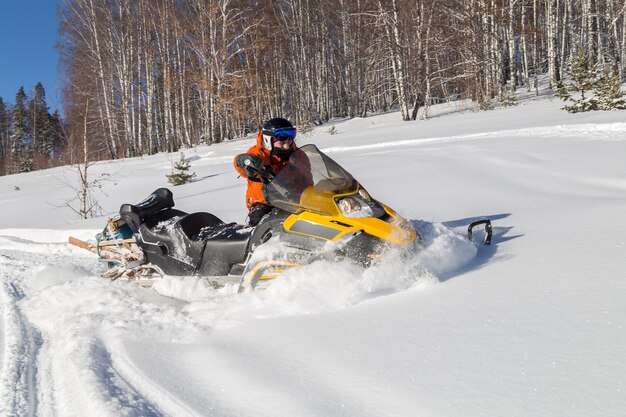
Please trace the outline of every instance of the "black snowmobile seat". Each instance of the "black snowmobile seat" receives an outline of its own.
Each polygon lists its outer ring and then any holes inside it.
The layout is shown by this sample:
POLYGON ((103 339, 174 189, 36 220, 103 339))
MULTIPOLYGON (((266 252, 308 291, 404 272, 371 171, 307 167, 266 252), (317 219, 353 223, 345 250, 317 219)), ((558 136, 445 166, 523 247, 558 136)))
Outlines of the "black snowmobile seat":
POLYGON ((188 213, 172 208, 174 204, 172 192, 164 187, 155 191, 138 205, 125 204, 120 207, 120 216, 138 237, 138 241, 145 253, 148 261, 160 266, 164 273, 173 275, 188 274, 213 275, 217 276, 229 274, 233 264, 239 264, 245 261, 251 230, 242 225, 231 223, 227 224, 214 215, 206 212, 188 213))
MULTIPOLYGON (((212 258, 211 264, 218 264, 225 263, 224 267, 237 263, 243 262, 252 230, 236 223, 225 223, 221 220, 212 214, 203 212, 187 214, 177 222, 176 227, 180 229, 189 239, 191 245, 196 245, 196 242, 202 242, 206 247, 204 252, 206 258, 212 258)), ((228 273, 227 269, 220 273, 228 273)))
POLYGON ((212 214, 203 212, 187 214, 174 209, 165 209, 155 213, 140 225, 140 235, 148 260, 159 265, 166 274, 195 274, 211 276, 224 275, 228 274, 233 264, 244 262, 250 234, 248 230, 243 230, 245 226, 234 224, 227 224, 212 214))
POLYGON ((127 204, 123 204, 120 208, 119 213, 121 217, 131 229, 134 233, 138 233, 139 226, 143 220, 164 209, 172 208, 174 205, 173 194, 168 188, 159 188, 152 193, 144 200, 137 205, 127 204))

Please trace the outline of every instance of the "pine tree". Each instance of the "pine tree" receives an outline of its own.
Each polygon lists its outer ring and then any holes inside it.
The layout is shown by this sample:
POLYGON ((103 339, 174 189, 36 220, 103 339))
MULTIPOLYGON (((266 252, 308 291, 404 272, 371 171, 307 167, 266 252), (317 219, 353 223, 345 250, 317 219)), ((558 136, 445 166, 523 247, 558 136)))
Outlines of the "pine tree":
POLYGON ((1 96, 0 99, 0 162, 8 157, 10 148, 9 141, 10 137, 11 119, 10 110, 9 106, 5 103, 1 96))
POLYGON ((594 88, 594 93, 597 99, 599 109, 604 110, 626 109, 626 92, 621 91, 621 81, 619 75, 614 72, 611 68, 605 67, 600 78, 596 81, 594 88))
POLYGON ((165 176, 168 178, 168 182, 175 186, 182 185, 187 183, 191 181, 196 175, 195 173, 190 173, 186 172, 191 168, 189 162, 184 158, 184 154, 182 152, 180 155, 180 160, 173 166, 176 172, 172 171, 172 173, 165 176))
POLYGON ((44 135, 44 147, 43 151, 50 159, 54 159, 58 158, 62 148, 65 146, 65 141, 63 121, 58 111, 55 111, 49 118, 44 135))
POLYGON ((33 151, 37 154, 45 154, 49 144, 47 144, 45 135, 50 123, 50 115, 45 96, 45 90, 41 82, 40 82, 35 85, 33 97, 30 101, 28 107, 33 151))
POLYGON ((572 101, 573 104, 564 106, 562 109, 572 113, 593 110, 597 109, 598 105, 597 100, 589 95, 593 89, 596 81, 597 65, 592 63, 590 56, 581 48, 571 64, 571 70, 567 72, 569 82, 558 81, 557 86, 557 91, 556 95, 563 101, 572 101))
POLYGON ((13 129, 10 137, 11 149, 11 165, 9 169, 11 173, 28 172, 34 170, 34 166, 32 148, 32 142, 30 134, 28 111, 26 107, 26 103, 27 97, 22 86, 16 95, 15 105, 13 111, 13 129))

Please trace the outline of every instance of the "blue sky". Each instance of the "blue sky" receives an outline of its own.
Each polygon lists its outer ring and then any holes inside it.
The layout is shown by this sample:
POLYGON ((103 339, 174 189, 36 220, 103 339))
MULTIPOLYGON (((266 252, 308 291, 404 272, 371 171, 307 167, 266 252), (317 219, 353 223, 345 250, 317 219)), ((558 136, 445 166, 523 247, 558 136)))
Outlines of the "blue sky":
POLYGON ((0 96, 7 102, 14 103, 15 95, 21 85, 29 96, 37 82, 42 82, 46 92, 46 99, 51 111, 60 106, 60 85, 58 81, 58 56, 55 46, 57 39, 57 33, 56 0, 0 0, 0 96))

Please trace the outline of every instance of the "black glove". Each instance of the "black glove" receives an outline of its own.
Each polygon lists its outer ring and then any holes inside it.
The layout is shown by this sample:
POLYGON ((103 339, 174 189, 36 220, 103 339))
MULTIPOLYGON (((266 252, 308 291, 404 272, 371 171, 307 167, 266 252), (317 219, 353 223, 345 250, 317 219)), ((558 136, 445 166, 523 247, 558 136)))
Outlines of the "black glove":
POLYGON ((263 166, 262 160, 258 157, 254 155, 246 154, 240 154, 236 159, 236 164, 240 167, 244 169, 249 177, 254 177, 258 171, 262 170, 263 166))

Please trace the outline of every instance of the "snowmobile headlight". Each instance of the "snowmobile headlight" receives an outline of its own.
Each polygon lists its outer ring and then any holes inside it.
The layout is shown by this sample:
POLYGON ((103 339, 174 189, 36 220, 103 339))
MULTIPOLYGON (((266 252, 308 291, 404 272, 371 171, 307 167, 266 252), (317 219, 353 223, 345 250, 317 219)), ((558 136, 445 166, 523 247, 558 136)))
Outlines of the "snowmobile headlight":
POLYGON ((355 196, 351 196, 342 198, 337 202, 340 210, 344 216, 352 218, 359 217, 372 217, 373 214, 371 208, 367 205, 362 204, 363 201, 359 201, 360 199, 355 196))
POLYGON ((374 200, 367 200, 357 193, 353 195, 340 198, 336 200, 337 205, 344 216, 350 218, 378 217, 378 212, 383 209, 374 200))
POLYGON ((386 213, 383 207, 375 200, 374 200, 366 190, 359 186, 358 191, 351 195, 337 198, 336 202, 341 212, 345 217, 354 218, 374 217, 379 218, 385 215, 386 213))

